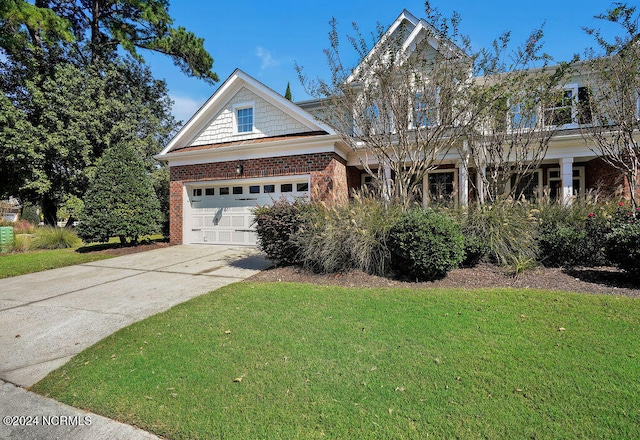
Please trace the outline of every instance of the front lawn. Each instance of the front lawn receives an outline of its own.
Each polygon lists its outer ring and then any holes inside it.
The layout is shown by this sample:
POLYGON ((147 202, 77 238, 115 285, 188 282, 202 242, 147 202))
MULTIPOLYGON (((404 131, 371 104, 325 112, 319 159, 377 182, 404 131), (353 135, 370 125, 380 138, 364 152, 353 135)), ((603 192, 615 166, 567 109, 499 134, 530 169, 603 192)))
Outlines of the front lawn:
POLYGON ((45 250, 31 251, 22 253, 0 254, 0 279, 8 277, 73 265, 87 263, 93 261, 109 258, 109 255, 101 254, 79 253, 74 249, 56 249, 54 250, 45 250))
POLYGON ((631 298, 511 289, 460 290, 354 289, 282 283, 237 283, 180 305, 120 331, 82 353, 33 387, 34 391, 174 439, 339 438, 377 439, 382 438, 640 438, 640 301, 631 298))

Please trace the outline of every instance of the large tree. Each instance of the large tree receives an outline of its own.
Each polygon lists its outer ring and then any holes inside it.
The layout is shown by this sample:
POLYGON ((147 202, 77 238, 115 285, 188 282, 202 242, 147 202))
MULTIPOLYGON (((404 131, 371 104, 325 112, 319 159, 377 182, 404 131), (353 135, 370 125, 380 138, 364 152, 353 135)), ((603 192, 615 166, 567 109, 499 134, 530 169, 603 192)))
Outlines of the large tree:
POLYGON ((582 126, 582 133, 589 147, 607 163, 620 172, 629 188, 629 193, 633 207, 638 207, 638 192, 640 187, 640 37, 638 24, 639 18, 635 7, 616 2, 605 14, 600 14, 597 18, 619 25, 623 33, 612 41, 607 41, 598 29, 585 29, 588 33, 594 36, 600 50, 588 51, 586 60, 581 64, 580 68, 590 92, 590 98, 581 110, 593 123, 582 126))
POLYGON ((217 75, 211 71, 213 59, 204 48, 204 41, 182 27, 173 27, 173 20, 169 13, 169 1, 162 0, 36 0, 34 4, 21 0, 4 0, 0 6, 0 44, 13 57, 26 50, 48 50, 60 40, 70 43, 74 50, 74 55, 85 65, 112 59, 121 47, 139 61, 143 59, 138 49, 141 49, 167 54, 185 74, 213 82, 218 81, 217 75))
POLYGON ((91 1, 36 0, 34 4, 21 0, 6 0, 0 4, 0 88, 3 93, 1 104, 6 122, 0 126, 0 171, 0 196, 17 195, 24 201, 34 201, 42 206, 45 222, 52 224, 57 220, 57 210, 61 202, 72 196, 82 197, 87 181, 97 160, 108 146, 124 141, 134 146, 146 160, 149 170, 156 166, 151 157, 160 150, 177 125, 170 113, 171 105, 164 82, 155 80, 143 62, 140 49, 168 54, 186 74, 212 82, 219 78, 211 70, 213 60, 203 47, 203 40, 182 28, 174 28, 168 10, 168 2, 155 0, 91 1))
POLYGON ((495 41, 491 49, 481 51, 476 63, 476 77, 471 86, 470 113, 477 115, 473 124, 468 125, 464 143, 459 144, 459 153, 462 158, 461 167, 474 167, 477 174, 475 185, 478 203, 493 202, 500 198, 510 198, 517 200, 547 153, 551 141, 562 125, 561 120, 568 108, 561 88, 571 69, 571 63, 563 63, 550 67, 551 58, 542 51, 542 28, 532 32, 524 44, 514 50, 509 49, 509 34, 505 35, 495 41))
POLYGON ((309 81, 298 68, 300 78, 312 95, 324 101, 323 118, 340 132, 356 154, 362 166, 374 179, 374 186, 386 199, 407 207, 420 195, 423 177, 435 167, 463 136, 469 115, 465 93, 472 76, 473 55, 464 40, 456 37, 459 18, 443 19, 427 10, 431 24, 424 27, 422 33, 409 49, 404 47, 406 35, 410 32, 401 24, 391 35, 379 25, 374 36, 375 45, 371 47, 354 22, 355 37, 348 37, 358 61, 356 68, 344 66, 336 20, 331 23, 330 48, 325 51, 332 79, 309 81))
POLYGON ((56 64, 51 76, 36 77, 26 81, 21 93, 14 96, 11 103, 5 96, 2 102, 7 109, 6 117, 10 119, 0 132, 0 167, 4 172, 0 180, 4 192, 19 195, 21 199, 40 202, 45 223, 54 224, 57 220, 57 211, 60 204, 70 196, 82 197, 96 162, 109 146, 125 141, 135 147, 139 155, 147 160, 147 168, 150 172, 156 166, 151 156, 159 151, 176 127, 170 112, 170 105, 164 82, 154 80, 148 69, 135 62, 120 60, 96 72, 92 67, 81 69, 70 63, 56 64))

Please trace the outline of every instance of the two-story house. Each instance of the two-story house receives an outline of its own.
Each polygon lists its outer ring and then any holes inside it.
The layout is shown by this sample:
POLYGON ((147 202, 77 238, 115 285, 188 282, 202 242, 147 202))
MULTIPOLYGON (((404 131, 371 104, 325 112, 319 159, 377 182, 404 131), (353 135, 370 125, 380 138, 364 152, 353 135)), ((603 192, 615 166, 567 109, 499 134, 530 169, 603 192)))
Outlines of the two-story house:
MULTIPOLYGON (((315 117, 321 109, 320 101, 291 102, 260 82, 237 69, 183 127, 156 158, 167 162, 170 170, 170 242, 176 243, 256 245, 256 236, 252 226, 252 209, 283 197, 298 197, 330 203, 339 203, 348 199, 350 189, 359 188, 371 179, 358 156, 335 128, 315 117)), ((584 122, 577 112, 578 103, 586 98, 586 90, 578 79, 565 84, 553 121, 560 129, 553 138, 543 159, 528 180, 526 192, 531 196, 541 196, 545 191, 552 197, 565 198, 586 193, 590 188, 605 187, 613 190, 622 184, 621 174, 609 166, 587 145, 578 127, 584 122)), ((452 148, 438 161, 438 166, 422 179, 424 204, 433 198, 465 204, 474 197, 473 188, 479 173, 462 164, 458 151, 452 148)), ((402 27, 407 38, 414 38, 429 25, 404 10, 386 32, 389 36, 402 27)))

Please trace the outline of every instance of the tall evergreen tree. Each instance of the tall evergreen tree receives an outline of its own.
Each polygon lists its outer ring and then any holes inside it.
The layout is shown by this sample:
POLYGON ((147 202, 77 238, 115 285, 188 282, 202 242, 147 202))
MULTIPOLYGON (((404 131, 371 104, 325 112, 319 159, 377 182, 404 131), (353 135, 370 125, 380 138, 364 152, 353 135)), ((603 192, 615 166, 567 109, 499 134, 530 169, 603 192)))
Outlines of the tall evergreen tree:
POLYGON ((152 181, 141 158, 132 146, 126 143, 120 143, 106 150, 96 168, 94 177, 90 182, 84 201, 85 205, 78 228, 78 235, 85 240, 107 242, 113 236, 119 237, 122 244, 136 243, 141 236, 159 232, 160 205, 153 187, 152 181))
POLYGON ((291 101, 293 100, 291 91, 290 87, 290 83, 288 81, 284 97, 288 100, 291 101))

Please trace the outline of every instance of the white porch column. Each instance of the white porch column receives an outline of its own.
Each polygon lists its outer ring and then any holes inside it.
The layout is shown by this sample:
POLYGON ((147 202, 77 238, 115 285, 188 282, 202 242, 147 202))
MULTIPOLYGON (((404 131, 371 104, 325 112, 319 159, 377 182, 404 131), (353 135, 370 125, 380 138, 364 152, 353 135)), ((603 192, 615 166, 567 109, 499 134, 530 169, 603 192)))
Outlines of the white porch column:
POLYGON ((391 178, 391 169, 389 165, 385 163, 384 168, 384 196, 386 200, 390 200, 391 198, 391 187, 392 183, 391 178))
POLYGON ((458 196, 459 204, 462 208, 468 206, 469 192, 469 183, 468 160, 459 160, 457 166, 458 164, 458 196))
POLYGON ((463 147, 461 153, 461 159, 457 162, 458 170, 458 200, 459 206, 464 207, 468 207, 469 195, 469 172, 468 168, 469 160, 468 146, 468 142, 465 138, 463 141, 463 147))
POLYGON ((573 191, 573 160, 572 156, 567 158, 561 158, 560 160, 561 182, 562 186, 561 191, 561 197, 562 203, 569 205, 572 203, 573 191))
POLYGON ((483 204, 485 200, 484 185, 484 177, 486 173, 486 165, 482 165, 478 167, 476 174, 477 203, 483 204))

